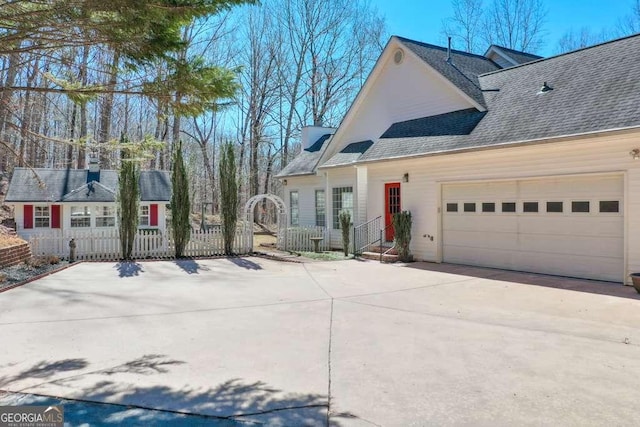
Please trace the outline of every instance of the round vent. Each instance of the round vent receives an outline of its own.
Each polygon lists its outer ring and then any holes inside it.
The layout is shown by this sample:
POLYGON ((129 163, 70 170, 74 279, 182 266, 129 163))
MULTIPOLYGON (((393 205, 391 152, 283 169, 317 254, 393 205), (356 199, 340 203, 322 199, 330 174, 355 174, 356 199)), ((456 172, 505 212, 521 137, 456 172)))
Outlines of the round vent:
POLYGON ((394 54, 394 60, 395 64, 401 64, 402 62, 404 57, 404 53, 402 49, 397 49, 394 54))

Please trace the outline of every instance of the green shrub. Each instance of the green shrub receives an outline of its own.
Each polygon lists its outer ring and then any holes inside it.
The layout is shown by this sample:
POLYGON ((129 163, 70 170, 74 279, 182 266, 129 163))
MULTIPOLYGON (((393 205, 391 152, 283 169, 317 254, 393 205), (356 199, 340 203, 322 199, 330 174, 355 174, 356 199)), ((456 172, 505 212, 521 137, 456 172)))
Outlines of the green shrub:
POLYGON ((338 217, 342 233, 342 237, 343 249, 345 256, 348 256, 349 254, 350 232, 351 218, 349 211, 344 210, 340 212, 338 217))
POLYGON ((399 260, 402 262, 408 262, 412 261, 409 248, 411 240, 411 235, 412 217, 410 211, 403 211, 392 215, 392 223, 394 228, 395 242, 398 253, 399 260))

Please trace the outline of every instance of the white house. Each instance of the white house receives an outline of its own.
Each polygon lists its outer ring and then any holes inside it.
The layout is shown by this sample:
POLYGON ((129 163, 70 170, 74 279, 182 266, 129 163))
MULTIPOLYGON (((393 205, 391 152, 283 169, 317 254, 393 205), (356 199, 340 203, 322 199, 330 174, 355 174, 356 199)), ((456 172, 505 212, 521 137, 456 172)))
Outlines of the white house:
MULTIPOLYGON (((99 170, 95 164, 91 164, 89 169, 82 170, 66 169, 38 169, 18 168, 14 170, 5 202, 14 206, 15 221, 18 235, 27 240, 34 234, 43 234, 62 231, 112 230, 117 227, 116 212, 116 198, 118 182, 118 172, 113 170, 99 170)), ((171 189, 169 173, 164 171, 142 171, 139 179, 140 195, 140 208, 139 227, 145 229, 154 229, 162 231, 166 230, 166 205, 170 201, 171 189)))
MULTIPOLYGON (((382 228, 389 224, 392 213, 407 209, 413 216, 411 251, 420 260, 457 263, 620 282, 626 282, 629 273, 640 271, 640 34, 553 57, 542 58, 492 45, 484 56, 470 54, 393 36, 337 130, 308 128, 303 136, 303 152, 278 175, 283 182, 292 225, 325 225, 332 229, 332 245, 341 246, 336 214, 342 209, 352 210, 355 227, 380 216, 382 228)), ((386 231, 385 240, 393 240, 393 230, 386 231)))

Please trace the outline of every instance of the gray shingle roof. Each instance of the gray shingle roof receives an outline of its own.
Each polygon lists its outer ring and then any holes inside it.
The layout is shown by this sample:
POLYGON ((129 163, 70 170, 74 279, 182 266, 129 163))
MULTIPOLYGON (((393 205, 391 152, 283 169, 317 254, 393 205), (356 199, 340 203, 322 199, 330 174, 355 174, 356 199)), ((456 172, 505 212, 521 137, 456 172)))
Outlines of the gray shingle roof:
POLYGON ((486 147, 535 140, 600 131, 640 126, 640 34, 546 59, 486 74, 478 78, 483 89, 488 111, 468 136, 422 136, 411 138, 383 138, 377 141, 358 161, 368 161, 486 147), (544 93, 538 92, 545 81, 554 90, 544 93))
POLYGON ((373 145, 373 141, 369 140, 348 144, 344 149, 337 153, 322 165, 325 166, 334 166, 351 164, 355 162, 373 145))
POLYGON ((523 64, 537 60, 543 58, 537 55, 515 50, 498 45, 493 45, 486 51, 488 52, 492 47, 496 47, 500 49, 506 53, 511 58, 519 64, 523 64))
POLYGON ((420 137, 435 136, 458 135, 468 135, 476 126, 486 113, 472 108, 412 120, 395 123, 385 131, 381 138, 397 138, 420 137))
POLYGON ((451 50, 451 62, 447 62, 447 48, 432 45, 396 36, 399 41, 452 83, 480 105, 485 106, 484 98, 478 80, 478 75, 498 70, 501 68, 492 61, 483 56, 468 53, 455 50, 451 50))
MULTIPOLYGON (((62 169, 41 169, 15 168, 5 200, 6 203, 15 202, 114 202, 118 180, 117 171, 111 170, 101 170, 98 176, 91 174, 86 170, 62 169), (99 182, 94 181, 98 178, 99 182)), ((171 186, 169 173, 165 171, 142 171, 140 177, 141 201, 169 201, 171 194, 171 186)))
POLYGON ((281 172, 275 176, 279 178, 290 176, 313 174, 323 153, 323 148, 326 148, 325 142, 331 137, 331 134, 325 134, 319 138, 316 142, 306 149, 304 150, 289 163, 281 172))

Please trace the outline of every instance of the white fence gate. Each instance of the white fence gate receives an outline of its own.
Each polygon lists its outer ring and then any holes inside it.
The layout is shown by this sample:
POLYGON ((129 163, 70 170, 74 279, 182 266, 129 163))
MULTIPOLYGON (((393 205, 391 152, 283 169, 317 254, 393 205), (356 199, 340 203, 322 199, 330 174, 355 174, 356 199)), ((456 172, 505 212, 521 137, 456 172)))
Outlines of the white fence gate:
MULTIPOLYGON (((45 234, 33 235, 30 239, 31 249, 34 256, 54 255, 64 259, 69 259, 69 242, 74 238, 76 245, 76 260, 116 260, 121 259, 120 237, 117 229, 112 230, 100 230, 80 231, 76 230, 54 231, 45 234)), ((157 230, 139 230, 134 241, 133 258, 139 259, 146 258, 173 258, 175 254, 175 246, 171 235, 157 230)), ((184 256, 192 257, 224 255, 224 240, 220 229, 213 229, 205 231, 195 230, 191 232, 191 238, 184 251, 184 256)), ((232 251, 237 254, 246 254, 252 252, 252 233, 248 233, 242 229, 237 229, 232 251)))

